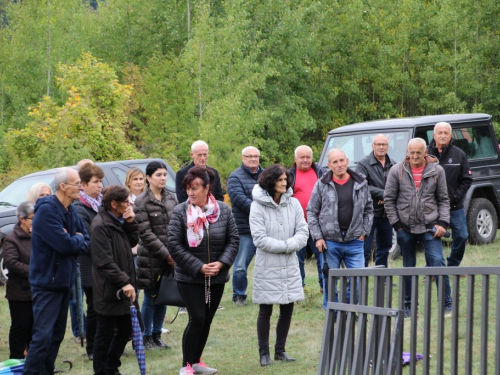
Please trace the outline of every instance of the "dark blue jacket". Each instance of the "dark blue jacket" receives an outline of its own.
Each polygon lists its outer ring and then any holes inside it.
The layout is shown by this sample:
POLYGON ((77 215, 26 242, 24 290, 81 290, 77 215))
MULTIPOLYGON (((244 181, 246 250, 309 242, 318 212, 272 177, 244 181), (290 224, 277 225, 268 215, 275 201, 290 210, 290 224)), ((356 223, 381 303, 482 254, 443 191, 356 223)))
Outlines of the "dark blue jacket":
POLYGON ((231 200, 232 212, 240 235, 251 235, 249 223, 250 208, 252 201, 252 192, 253 188, 257 183, 258 178, 263 170, 259 165, 257 172, 253 173, 250 168, 247 167, 242 163, 240 167, 231 173, 228 180, 227 185, 228 194, 231 200))
POLYGON ((33 221, 32 236, 32 250, 30 262, 29 279, 32 290, 57 290, 62 291, 70 289, 75 279, 77 256, 84 254, 89 250, 90 239, 83 223, 72 204, 67 211, 55 195, 47 197, 40 198, 35 205, 35 217, 33 221), (76 235, 77 231, 83 235, 76 235))

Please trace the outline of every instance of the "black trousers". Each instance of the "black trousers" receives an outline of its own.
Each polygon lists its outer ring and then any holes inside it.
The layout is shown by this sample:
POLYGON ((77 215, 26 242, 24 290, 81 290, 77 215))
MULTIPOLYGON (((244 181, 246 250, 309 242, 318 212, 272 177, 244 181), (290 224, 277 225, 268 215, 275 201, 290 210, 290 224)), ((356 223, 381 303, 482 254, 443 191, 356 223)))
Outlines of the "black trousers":
POLYGON ((10 359, 25 359, 24 350, 28 348, 32 338, 33 318, 33 310, 31 301, 14 301, 8 300, 11 319, 11 324, 9 334, 9 339, 10 359))
MULTIPOLYGON (((294 302, 287 304, 280 304, 280 314, 277 322, 276 331, 276 337, 275 350, 280 351, 284 351, 289 330, 294 307, 294 302)), ((259 312, 257 320, 257 332, 259 349, 268 349, 269 347, 270 321, 271 315, 272 315, 273 305, 261 304, 259 307, 259 312)))
POLYGON ((86 348, 87 354, 92 354, 93 352, 94 340, 96 332, 97 320, 97 314, 94 310, 93 305, 93 295, 92 288, 85 288, 84 291, 86 298, 87 307, 86 322, 86 339, 87 343, 86 348))
POLYGON ((202 284, 178 283, 179 290, 184 300, 189 317, 189 321, 184 332, 182 341, 183 355, 183 362, 182 367, 186 367, 187 363, 194 364, 199 363, 209 334, 212 321, 221 300, 224 290, 224 284, 211 285, 211 300, 210 307, 205 302, 205 286, 202 284))
POLYGON ((115 374, 121 365, 120 357, 123 353, 126 345, 132 333, 131 315, 107 316, 97 314, 97 327, 94 342, 93 363, 93 367, 95 375, 106 375, 115 374))

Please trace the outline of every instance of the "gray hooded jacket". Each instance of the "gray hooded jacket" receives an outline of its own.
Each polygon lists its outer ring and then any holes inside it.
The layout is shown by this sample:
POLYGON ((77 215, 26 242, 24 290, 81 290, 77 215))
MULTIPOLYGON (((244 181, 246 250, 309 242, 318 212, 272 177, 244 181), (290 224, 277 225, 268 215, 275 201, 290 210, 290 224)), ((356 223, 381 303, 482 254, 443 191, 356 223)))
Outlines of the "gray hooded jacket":
POLYGON ((398 231, 401 227, 407 232, 417 234, 423 233, 437 224, 445 228, 449 226, 450 214, 450 208, 445 173, 435 157, 427 155, 426 160, 427 164, 424 169, 420 186, 417 191, 408 158, 392 167, 389 173, 384 194, 384 200, 386 213, 391 225, 398 231))
POLYGON ((290 187, 281 197, 280 203, 276 204, 271 196, 257 184, 253 189, 253 200, 250 211, 250 227, 253 241, 257 249, 256 251, 252 299, 255 304, 286 304, 304 299, 304 294, 297 256, 296 252, 305 246, 309 235, 302 208, 298 200, 292 197, 293 191, 290 187))
POLYGON ((343 239, 340 229, 338 217, 338 197, 335 185, 332 179, 333 172, 330 171, 317 181, 313 189, 309 203, 307 207, 307 217, 311 234, 314 241, 321 239, 337 242, 347 242, 357 239, 361 236, 370 233, 371 228, 373 221, 373 206, 368 184, 365 178, 360 174, 348 168, 347 171, 354 181, 353 196, 353 211, 351 223, 343 239))

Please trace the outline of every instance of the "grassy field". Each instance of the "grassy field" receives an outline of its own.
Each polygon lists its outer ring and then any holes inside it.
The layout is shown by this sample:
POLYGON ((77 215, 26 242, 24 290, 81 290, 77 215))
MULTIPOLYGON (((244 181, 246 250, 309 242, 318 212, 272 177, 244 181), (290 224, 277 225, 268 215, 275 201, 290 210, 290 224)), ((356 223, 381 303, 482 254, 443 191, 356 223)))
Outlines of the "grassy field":
MULTIPOLYGON (((287 344, 287 352, 298 360, 294 363, 276 363, 268 367, 260 367, 259 361, 256 332, 257 306, 250 303, 246 308, 236 307, 231 300, 232 291, 231 283, 226 284, 226 290, 221 304, 226 308, 218 312, 214 320, 203 358, 206 363, 219 369, 219 374, 250 374, 254 375, 263 374, 316 374, 319 355, 324 318, 322 307, 322 297, 319 292, 314 261, 308 261, 306 267, 307 277, 306 300, 296 305, 287 344)), ((146 352, 147 373, 151 375, 178 374, 182 359, 181 339, 187 320, 187 314, 179 315, 173 325, 164 325, 172 331, 162 337, 173 348, 168 350, 150 350, 146 352)), ((85 349, 76 344, 71 332, 69 321, 67 331, 59 353, 58 362, 67 359, 75 364, 71 374, 92 374, 92 364, 85 355, 85 349)), ((499 241, 485 247, 468 246, 462 265, 467 266, 494 265, 500 264, 499 241)), ((0 360, 8 359, 8 333, 10 322, 8 304, 4 297, 5 291, 0 287, 0 360)), ((127 357, 123 358, 121 372, 127 375, 139 374, 135 355, 129 343, 126 349, 127 357)), ((274 331, 278 312, 276 307, 272 321, 270 343, 274 342, 274 331)), ((402 267, 401 258, 390 262, 390 267, 402 267)), ((168 308, 167 319, 171 319, 175 313, 174 308, 168 308)), ((418 265, 423 266, 425 261, 422 253, 418 255, 418 265)), ((489 353, 495 355, 493 346, 489 353)), ((489 328, 494 329, 494 320, 489 328)), ((445 248, 445 253, 449 252, 449 248, 445 248)), ((249 293, 251 297, 251 282, 249 293)), ((491 280, 494 285, 496 280, 491 280)))

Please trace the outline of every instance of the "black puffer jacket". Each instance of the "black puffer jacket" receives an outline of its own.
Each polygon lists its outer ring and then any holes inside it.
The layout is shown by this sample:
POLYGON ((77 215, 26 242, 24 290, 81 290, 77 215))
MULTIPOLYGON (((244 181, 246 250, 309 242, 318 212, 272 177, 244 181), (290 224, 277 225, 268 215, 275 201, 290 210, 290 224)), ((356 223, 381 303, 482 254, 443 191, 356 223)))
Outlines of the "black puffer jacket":
MULTIPOLYGON (((78 260, 80 267, 82 288, 85 289, 92 288, 92 261, 90 252, 87 253, 78 257, 78 260)), ((90 230, 91 226, 93 220, 98 213, 89 206, 87 206, 81 199, 74 202, 74 206, 88 233, 90 234, 90 230)))
POLYGON ((3 249, 2 253, 4 262, 4 266, 9 270, 9 278, 7 282, 6 293, 6 299, 13 301, 32 301, 32 295, 28 278, 29 274, 29 265, 31 254, 31 236, 26 233, 21 227, 18 222, 14 227, 12 232, 6 235, 3 242, 3 249))
POLYGON ((219 218, 216 222, 209 225, 208 234, 206 229, 203 239, 198 247, 190 247, 187 238, 187 201, 175 207, 170 224, 168 238, 169 247, 171 254, 175 261, 176 281, 191 283, 204 284, 204 276, 200 272, 202 265, 212 262, 219 261, 225 265, 218 275, 211 278, 211 284, 223 284, 229 280, 228 272, 233 263, 238 251, 239 245, 239 240, 238 233, 233 216, 229 207, 224 202, 217 202, 220 210, 219 218))
POLYGON ((159 276, 164 272, 168 265, 167 258, 170 253, 167 247, 167 239, 169 228, 169 223, 171 219, 173 210, 177 203, 175 195, 163 189, 161 193, 162 197, 162 201, 157 200, 148 186, 145 191, 135 200, 134 210, 139 227, 140 243, 138 249, 137 268, 137 282, 138 288, 146 290, 156 288, 159 276))
POLYGON ((130 284, 135 287, 135 270, 131 248, 138 243, 138 226, 136 221, 122 224, 102 207, 91 226, 91 248, 93 267, 93 292, 94 310, 101 315, 109 316, 126 315, 130 314, 130 299, 118 299, 117 293, 126 285, 130 284))

